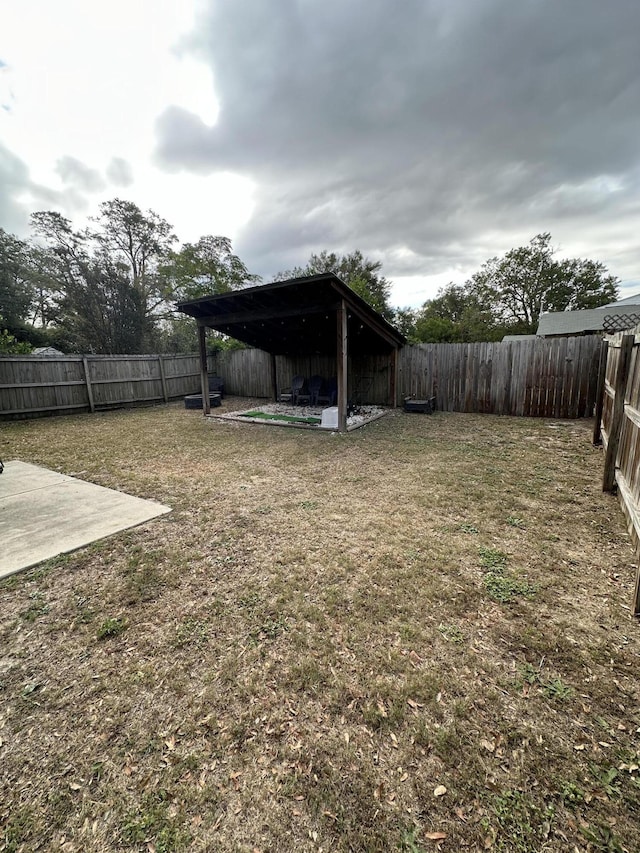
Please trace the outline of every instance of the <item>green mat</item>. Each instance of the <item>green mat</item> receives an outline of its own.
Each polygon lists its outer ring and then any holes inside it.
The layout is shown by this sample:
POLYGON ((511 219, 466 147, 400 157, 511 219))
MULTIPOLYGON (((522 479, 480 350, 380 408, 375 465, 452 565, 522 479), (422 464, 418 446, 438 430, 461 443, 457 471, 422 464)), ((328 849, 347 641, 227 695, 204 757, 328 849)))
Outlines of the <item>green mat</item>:
POLYGON ((266 413, 256 410, 239 414, 242 417, 247 417, 259 419, 283 421, 294 423, 302 423, 312 425, 316 425, 321 423, 321 418, 310 416, 306 417, 298 416, 291 416, 283 414, 276 414, 266 413))

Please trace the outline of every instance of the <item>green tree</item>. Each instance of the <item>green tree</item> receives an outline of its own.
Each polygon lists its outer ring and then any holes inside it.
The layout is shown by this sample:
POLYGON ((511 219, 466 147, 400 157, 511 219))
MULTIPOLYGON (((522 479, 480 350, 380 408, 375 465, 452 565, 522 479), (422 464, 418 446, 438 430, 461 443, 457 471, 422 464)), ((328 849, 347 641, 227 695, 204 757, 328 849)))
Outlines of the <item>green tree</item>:
POLYGON ((170 255, 172 246, 177 239, 170 224, 151 209, 144 214, 135 203, 117 198, 100 204, 99 215, 93 220, 99 228, 89 233, 111 264, 123 264, 128 267, 131 285, 137 293, 137 301, 144 306, 145 327, 143 335, 147 338, 151 333, 155 318, 167 314, 173 294, 160 272, 160 267, 170 255))
POLYGON ((3 325, 10 330, 15 331, 24 325, 28 318, 32 307, 33 293, 29 280, 27 258, 28 249, 24 242, 0 228, 0 314, 3 318, 3 325))
POLYGON ((142 212, 133 202, 114 199, 102 204, 89 229, 76 231, 69 220, 52 210, 33 214, 32 221, 37 240, 28 250, 32 299, 32 319, 47 332, 49 340, 64 341, 65 349, 99 352, 138 352, 192 350, 198 343, 191 322, 188 329, 175 311, 175 301, 234 289, 259 281, 233 252, 228 238, 205 236, 193 244, 187 243, 177 252, 172 248, 176 238, 169 223, 153 211, 142 212))
POLYGON ((29 343, 24 341, 20 341, 6 329, 3 318, 0 314, 0 353, 5 354, 28 354, 32 349, 29 343))
POLYGON ((28 275, 32 298, 29 319, 31 326, 46 330, 56 325, 60 319, 63 294, 60 284, 60 257, 42 246, 30 242, 27 246, 27 255, 28 275))
POLYGON ((551 245, 551 235, 547 232, 535 236, 528 245, 510 250, 501 258, 492 258, 466 283, 465 289, 493 314, 497 324, 502 324, 519 333, 536 333, 539 315, 544 312, 598 307, 615 300, 617 293, 617 281, 601 263, 579 259, 570 259, 559 261, 554 258, 555 251, 551 245))
POLYGON ((498 324, 490 309, 484 306, 479 298, 465 287, 451 283, 440 290, 435 298, 424 303, 416 318, 415 324, 414 339, 420 342, 463 342, 501 339, 504 333, 504 328, 498 324))
MULTIPOLYGON (((172 251, 158 270, 165 283, 165 289, 177 301, 195 299, 207 295, 227 293, 261 282, 260 276, 250 273, 243 261, 233 252, 231 240, 223 236, 204 235, 195 243, 186 243, 177 251, 172 251)), ((161 323, 157 334, 158 349, 162 351, 179 352, 198 351, 196 328, 192 320, 173 314, 161 323)), ((230 341, 224 336, 213 333, 209 335, 209 346, 230 346, 230 341)))
MULTIPOLYGON (((48 281, 49 291, 59 295, 57 325, 69 339, 75 349, 98 352, 143 352, 152 349, 157 325, 171 313, 170 294, 158 269, 161 262, 168 256, 174 237, 169 223, 151 211, 144 215, 134 203, 115 199, 100 206, 100 215, 94 220, 99 229, 74 231, 69 220, 52 211, 37 212, 32 218, 33 227, 42 243, 33 255, 38 262, 39 277, 48 281)), ((41 319, 45 323, 45 311, 41 308, 41 319)))
POLYGON ((402 333, 410 344, 417 342, 416 335, 416 323, 418 316, 418 312, 410 308, 395 308, 392 322, 396 329, 402 333))
POLYGON ((37 264, 37 249, 28 241, 23 241, 0 229, 0 313, 3 317, 3 328, 18 341, 22 341, 32 346, 48 345, 49 341, 45 321, 55 309, 53 304, 48 305, 45 312, 45 291, 50 291, 51 287, 49 277, 46 284, 40 279, 37 264))
POLYGON ((222 236, 204 235, 195 243, 186 243, 177 251, 172 251, 161 268, 161 272, 175 298, 179 300, 195 299, 206 295, 227 293, 260 282, 260 276, 251 274, 240 258, 233 253, 230 239, 222 236))
POLYGON ((616 300, 618 295, 618 279, 614 276, 609 274, 606 268, 602 263, 586 259, 569 259, 559 262, 563 273, 550 300, 548 310, 556 311, 565 310, 577 310, 597 308, 616 300))
POLYGON ((113 261, 107 256, 98 256, 81 263, 75 276, 67 282, 64 303, 65 314, 62 325, 66 333, 80 351, 103 353, 137 353, 141 351, 141 340, 150 340, 152 333, 147 327, 146 307, 138 289, 134 287, 125 264, 113 261))
POLYGON ((279 273, 274 280, 284 280, 291 278, 328 272, 332 272, 388 320, 393 321, 395 312, 389 303, 391 284, 380 272, 382 264, 364 257, 358 249, 343 256, 325 251, 312 255, 304 267, 297 267, 292 270, 279 273))

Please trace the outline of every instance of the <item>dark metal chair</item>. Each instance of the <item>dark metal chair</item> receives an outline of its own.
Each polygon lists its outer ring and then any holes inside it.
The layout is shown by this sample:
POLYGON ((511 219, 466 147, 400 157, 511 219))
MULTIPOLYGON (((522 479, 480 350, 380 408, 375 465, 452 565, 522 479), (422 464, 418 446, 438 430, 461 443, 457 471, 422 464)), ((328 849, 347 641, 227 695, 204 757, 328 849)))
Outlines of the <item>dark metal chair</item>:
POLYGON ((279 392, 278 397, 278 401, 282 403, 288 403, 295 405, 301 392, 305 381, 303 376, 294 376, 290 387, 279 392))
POLYGON ((309 400, 311 406, 318 406, 320 392, 324 381, 320 375, 315 375, 310 377, 308 384, 309 400))
POLYGON ((305 382, 305 377, 298 375, 293 377, 291 385, 291 389, 292 401, 293 405, 297 405, 300 401, 303 396, 303 390, 305 382))
POLYGON ((337 399, 337 379, 333 377, 328 380, 324 389, 318 394, 317 399, 318 405, 326 404, 330 406, 335 406, 337 399))
POLYGON ((210 393, 216 393, 220 395, 220 399, 224 397, 224 381, 221 377, 217 376, 209 376, 209 389, 210 393))

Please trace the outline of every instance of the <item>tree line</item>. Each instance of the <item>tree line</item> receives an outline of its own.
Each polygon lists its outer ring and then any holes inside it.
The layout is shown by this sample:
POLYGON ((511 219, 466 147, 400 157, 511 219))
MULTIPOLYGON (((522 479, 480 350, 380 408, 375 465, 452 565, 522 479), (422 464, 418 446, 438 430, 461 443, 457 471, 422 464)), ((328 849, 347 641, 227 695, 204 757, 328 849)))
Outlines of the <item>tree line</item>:
POLYGON ((501 340, 505 334, 535 334, 541 313, 596 308, 616 300, 618 293, 618 279, 609 273, 603 263, 581 258, 556 259, 549 232, 536 235, 526 246, 511 249, 504 256, 491 258, 462 285, 450 284, 440 290, 436 298, 429 300, 416 312, 408 312, 404 329, 408 338, 414 342, 464 342, 501 340))
MULTIPOLYGON (((262 282, 233 251, 229 238, 209 235, 179 247, 172 226, 154 211, 143 212, 135 203, 115 198, 100 205, 98 214, 84 230, 75 230, 70 221, 55 211, 33 213, 31 238, 23 240, 0 229, 0 352, 27 352, 38 346, 53 346, 65 352, 105 353, 186 352, 196 349, 194 322, 175 311, 175 302, 239 289, 262 282)), ((583 259, 556 260, 549 233, 535 236, 528 245, 487 261, 464 285, 449 284, 418 310, 391 307, 391 283, 382 273, 382 263, 368 259, 358 250, 343 255, 326 251, 311 255, 306 265, 276 274, 275 280, 333 271, 412 342, 497 340, 507 333, 534 333, 540 312, 596 307, 616 299, 617 281, 600 263, 583 259)), ((211 336, 212 347, 235 345, 222 336, 211 336)))
POLYGON ((211 293, 222 293, 258 282, 232 250, 230 239, 206 234, 194 243, 186 243, 176 250, 177 238, 170 223, 152 211, 143 212, 133 202, 115 199, 102 204, 88 229, 74 230, 70 221, 56 212, 44 211, 31 215, 33 237, 24 241, 0 229, 0 323, 5 341, 12 336, 15 349, 51 345, 65 352, 117 353, 192 351, 196 343, 193 322, 175 312, 175 302, 211 293))

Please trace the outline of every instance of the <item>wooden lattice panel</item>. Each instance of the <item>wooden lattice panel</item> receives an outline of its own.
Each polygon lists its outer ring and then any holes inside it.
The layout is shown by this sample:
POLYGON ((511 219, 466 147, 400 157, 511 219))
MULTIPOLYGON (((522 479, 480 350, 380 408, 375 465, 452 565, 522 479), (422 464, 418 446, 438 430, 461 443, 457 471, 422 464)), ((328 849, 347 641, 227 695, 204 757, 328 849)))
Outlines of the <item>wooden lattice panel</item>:
POLYGON ((603 318, 603 331, 610 334, 631 329, 640 324, 640 313, 607 315, 603 318))

